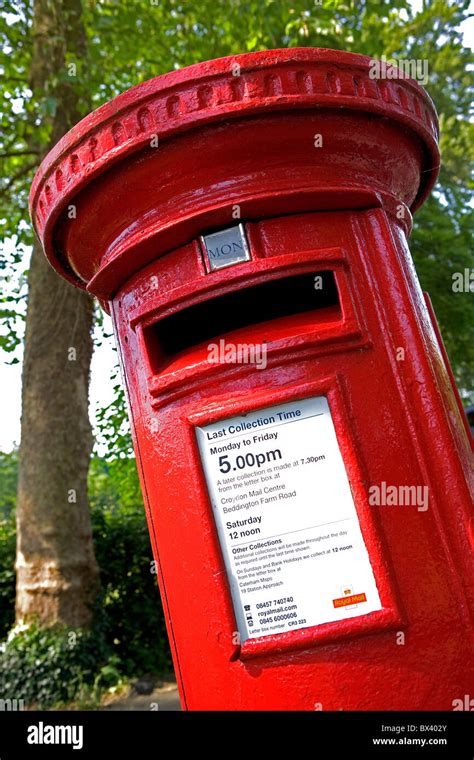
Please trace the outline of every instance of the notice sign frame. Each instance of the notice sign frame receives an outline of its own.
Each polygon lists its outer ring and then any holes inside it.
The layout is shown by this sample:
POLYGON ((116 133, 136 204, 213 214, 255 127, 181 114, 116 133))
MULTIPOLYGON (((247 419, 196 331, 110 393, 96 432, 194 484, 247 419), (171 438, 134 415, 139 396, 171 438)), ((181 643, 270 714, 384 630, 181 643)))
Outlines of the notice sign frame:
MULTIPOLYGON (((257 389, 251 397, 209 399, 199 412, 193 412, 183 417, 191 448, 198 456, 192 458, 198 492, 205 495, 209 508, 200 514, 203 531, 215 534, 215 541, 208 542, 205 563, 212 562, 215 569, 214 581, 220 589, 219 595, 223 618, 220 627, 219 642, 228 641, 230 660, 237 658, 244 660, 278 652, 293 651, 368 634, 403 630, 406 626, 406 617, 397 587, 393 565, 388 547, 385 543, 381 522, 381 513, 368 505, 367 489, 363 484, 368 482, 367 464, 363 461, 363 452, 358 451, 356 444, 358 437, 354 418, 349 413, 342 379, 337 375, 328 375, 318 379, 282 388, 257 389), (234 417, 247 417, 255 412, 263 412, 268 408, 320 396, 324 396, 330 409, 339 450, 350 485, 353 501, 378 591, 381 609, 350 617, 346 613, 338 620, 299 628, 283 633, 272 631, 242 641, 231 586, 232 576, 225 565, 225 558, 216 522, 212 496, 209 491, 199 443, 199 429, 215 423, 224 423, 234 417), (228 630, 223 639, 223 630, 228 630)), ((335 600, 346 596, 344 588, 335 600)), ((355 588, 354 593, 365 593, 355 588)))
POLYGON ((316 396, 278 404, 196 427, 199 450, 225 564, 241 641, 289 632, 358 617, 383 610, 337 439, 330 408, 326 396, 316 396))

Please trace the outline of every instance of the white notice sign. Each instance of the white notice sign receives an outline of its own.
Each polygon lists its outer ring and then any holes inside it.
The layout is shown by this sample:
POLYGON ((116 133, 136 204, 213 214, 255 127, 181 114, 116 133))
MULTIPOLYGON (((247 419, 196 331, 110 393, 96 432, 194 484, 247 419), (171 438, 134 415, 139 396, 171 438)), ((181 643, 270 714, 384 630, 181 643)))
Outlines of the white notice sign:
POLYGON ((316 397, 275 406, 227 419, 196 429, 198 442, 230 585, 241 640, 289 631, 366 614, 382 608, 359 523, 342 457, 340 453, 329 407, 325 397, 316 397))

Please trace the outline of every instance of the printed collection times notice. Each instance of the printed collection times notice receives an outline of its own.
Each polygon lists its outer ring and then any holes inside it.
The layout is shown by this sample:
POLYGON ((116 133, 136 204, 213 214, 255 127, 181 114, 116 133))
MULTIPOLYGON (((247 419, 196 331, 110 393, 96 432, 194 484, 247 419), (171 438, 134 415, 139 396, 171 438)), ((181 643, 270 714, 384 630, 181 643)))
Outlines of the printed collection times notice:
POLYGON ((262 409, 195 429, 228 577, 241 640, 289 631, 365 614, 382 609, 376 583, 363 538, 328 404, 325 397, 316 397, 262 409))

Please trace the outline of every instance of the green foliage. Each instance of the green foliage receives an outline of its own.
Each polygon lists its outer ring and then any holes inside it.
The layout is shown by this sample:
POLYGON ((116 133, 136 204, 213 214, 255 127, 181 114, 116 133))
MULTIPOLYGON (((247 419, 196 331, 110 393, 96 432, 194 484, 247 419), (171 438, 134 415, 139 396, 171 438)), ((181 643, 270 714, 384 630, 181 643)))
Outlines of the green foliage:
POLYGON ((101 629, 93 629, 87 632, 77 629, 68 629, 64 627, 42 628, 33 624, 12 630, 0 649, 0 693, 3 699, 24 700, 25 704, 34 705, 41 709, 62 704, 86 695, 93 700, 97 698, 101 690, 120 682, 116 659, 112 658, 101 629))
POLYGON ((430 197, 415 217, 415 229, 410 246, 413 254, 418 275, 422 286, 431 296, 443 339, 448 351, 451 364, 455 370, 458 387, 465 403, 474 402, 473 374, 474 362, 474 300, 472 292, 452 293, 453 274, 474 268, 474 259, 472 251, 472 231, 474 223, 474 212, 471 208, 456 218, 444 208, 436 198, 430 197))
MULTIPOLYGON (((101 571, 102 592, 98 602, 93 629, 88 634, 59 628, 42 630, 34 625, 26 631, 10 634, 0 658, 0 695, 37 703, 42 706, 78 698, 95 699, 103 688, 114 685, 122 676, 136 677, 150 672, 163 674, 172 671, 171 660, 163 613, 152 562, 152 555, 134 459, 117 459, 107 463, 95 456, 91 463, 89 478, 89 496, 91 505, 95 550, 101 571)), ((13 500, 16 489, 17 454, 0 454, 0 504, 8 505, 8 514, 0 523, 0 639, 5 638, 15 619, 15 526, 13 500)))
POLYGON ((129 676, 151 672, 169 672, 172 668, 164 618, 158 590, 149 538, 134 459, 117 459, 111 462, 104 462, 96 458, 92 462, 90 478, 90 493, 95 551, 100 568, 103 593, 102 605, 107 621, 106 635, 108 643, 120 660, 123 672, 129 676))
POLYGON ((0 640, 4 638, 14 622, 15 616, 15 567, 16 535, 15 514, 14 510, 16 497, 18 462, 18 451, 7 453, 0 452, 0 640))
POLYGON ((9 453, 0 452, 0 520, 10 517, 14 509, 16 498, 18 463, 18 451, 16 450, 9 453))
POLYGON ((98 410, 96 417, 96 444, 100 444, 107 449, 106 460, 111 463, 116 458, 129 458, 133 456, 133 446, 125 394, 122 384, 116 382, 118 369, 112 377, 114 398, 112 403, 98 410))
POLYGON ((0 520, 0 640, 4 638, 14 622, 15 618, 15 571, 16 529, 14 515, 12 512, 8 517, 0 520))

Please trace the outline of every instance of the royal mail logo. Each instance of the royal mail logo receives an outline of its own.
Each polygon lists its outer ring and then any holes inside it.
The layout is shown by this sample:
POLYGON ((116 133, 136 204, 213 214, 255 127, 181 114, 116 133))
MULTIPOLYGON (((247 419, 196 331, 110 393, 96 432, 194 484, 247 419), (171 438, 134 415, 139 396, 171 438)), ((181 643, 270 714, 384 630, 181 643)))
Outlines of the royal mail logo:
POLYGON ((338 608, 355 604, 358 604, 363 602, 367 602, 367 598, 365 592, 360 594, 354 594, 338 598, 332 600, 334 608, 338 608))

